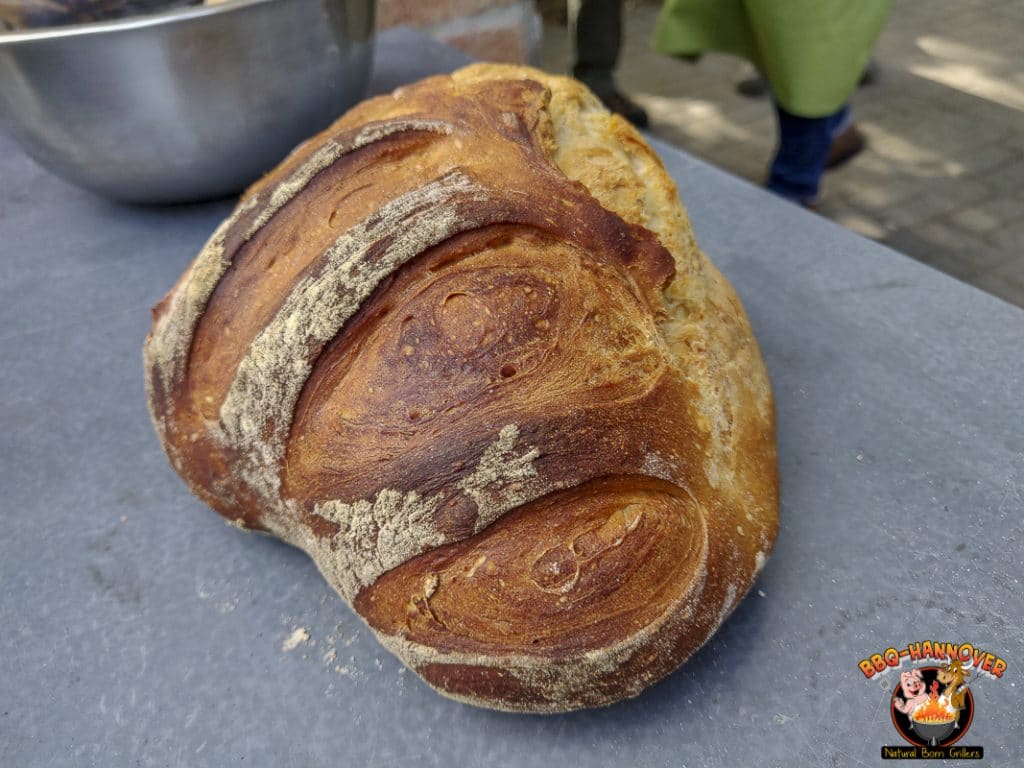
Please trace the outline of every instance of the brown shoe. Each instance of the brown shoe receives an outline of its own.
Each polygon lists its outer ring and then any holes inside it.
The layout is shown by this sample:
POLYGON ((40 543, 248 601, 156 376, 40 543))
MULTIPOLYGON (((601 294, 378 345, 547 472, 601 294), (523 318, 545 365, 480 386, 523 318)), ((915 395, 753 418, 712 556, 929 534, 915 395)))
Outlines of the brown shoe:
POLYGON ((826 164, 826 169, 834 169, 846 163, 866 148, 866 139, 855 123, 851 123, 844 131, 833 139, 826 164))

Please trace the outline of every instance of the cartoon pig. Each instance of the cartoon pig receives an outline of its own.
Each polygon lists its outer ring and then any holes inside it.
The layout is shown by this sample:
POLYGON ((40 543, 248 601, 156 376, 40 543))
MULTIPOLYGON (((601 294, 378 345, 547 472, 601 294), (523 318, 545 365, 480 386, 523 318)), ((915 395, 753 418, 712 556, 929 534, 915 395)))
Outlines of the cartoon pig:
POLYGON ((916 707, 926 702, 929 697, 923 681, 921 671, 916 669, 900 673, 900 687, 904 698, 896 697, 894 706, 899 711, 910 716, 916 707))

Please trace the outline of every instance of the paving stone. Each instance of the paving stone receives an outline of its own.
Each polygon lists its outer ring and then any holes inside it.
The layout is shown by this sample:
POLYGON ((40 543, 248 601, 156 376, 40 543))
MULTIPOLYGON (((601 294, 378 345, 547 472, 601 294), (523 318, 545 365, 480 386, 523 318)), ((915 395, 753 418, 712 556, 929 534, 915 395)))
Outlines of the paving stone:
POLYGON ((1020 160, 1001 168, 992 170, 984 176, 986 183, 997 193, 1004 195, 1016 195, 1024 190, 1024 160, 1020 160))
POLYGON ((856 172, 851 168, 847 175, 826 176, 825 187, 829 195, 849 201, 856 205, 873 213, 880 223, 888 220, 901 221, 885 214, 903 201, 920 194, 920 185, 915 181, 909 181, 901 179, 892 180, 873 173, 867 180, 857 180, 849 175, 856 172))
POLYGON ((865 237, 876 240, 883 240, 888 233, 882 224, 878 222, 876 218, 867 213, 861 212, 849 206, 841 206, 839 210, 826 215, 832 220, 865 237))
MULTIPOLYGON (((957 158, 954 162, 961 172, 965 175, 977 175, 992 170, 996 170, 1004 167, 1009 163, 1014 162, 1022 156, 1020 147, 1024 146, 1024 134, 1019 138, 1020 144, 1005 143, 992 145, 973 150, 957 158)), ((952 169, 952 175, 961 175, 956 169, 952 169)))
POLYGON ((996 245, 1010 254, 1020 265, 1024 266, 1024 220, 1019 219, 1016 221, 1002 226, 990 233, 991 239, 996 245))
POLYGON ((879 214, 885 220, 901 226, 923 223, 940 216, 948 215, 990 195, 989 189, 979 182, 968 180, 956 180, 956 184, 943 183, 946 179, 933 179, 931 185, 922 187, 922 193, 908 197, 897 206, 891 206, 879 214))
POLYGON ((1010 197, 996 197, 955 213, 952 218, 959 226, 983 235, 1005 225, 1013 225, 1024 219, 1024 202, 1010 197))
POLYGON ((960 227, 979 234, 983 234, 997 227, 1000 223, 1000 219, 996 215, 984 210, 980 205, 955 212, 950 218, 960 227))
POLYGON ((989 272, 980 275, 969 281, 978 287, 1009 302, 1024 307, 1024 279, 1015 280, 993 272, 989 272))

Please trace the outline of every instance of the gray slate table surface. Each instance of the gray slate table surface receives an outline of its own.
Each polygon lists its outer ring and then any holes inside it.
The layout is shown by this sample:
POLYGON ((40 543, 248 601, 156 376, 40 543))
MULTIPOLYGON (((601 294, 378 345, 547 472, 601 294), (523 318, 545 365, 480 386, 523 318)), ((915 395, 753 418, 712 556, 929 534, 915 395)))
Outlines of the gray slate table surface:
MULTIPOLYGON (((148 420, 139 351, 150 324, 149 309, 168 290, 230 207, 230 201, 175 208, 129 208, 109 203, 52 177, 0 138, 0 766, 394 766, 573 765, 673 766, 878 765, 881 745, 901 743, 888 717, 889 688, 898 679, 864 680, 856 663, 868 654, 922 639, 969 643, 999 653, 1010 665, 1001 681, 974 681, 977 715, 965 743, 985 747, 984 766, 1020 765, 1024 757, 1021 668, 1024 664, 1022 573, 1024 312, 774 198, 661 143, 657 145, 691 213, 699 242, 737 287, 757 334, 775 385, 782 492, 782 526, 776 549, 749 596, 707 645, 676 673, 636 699, 603 710, 556 716, 518 716, 477 709, 442 699, 385 652, 297 549, 226 526, 188 492, 167 464, 148 420), (282 647, 297 627, 310 638, 289 652, 282 647)), ((398 32, 381 43, 374 88, 378 91, 460 63, 458 55, 398 32)))

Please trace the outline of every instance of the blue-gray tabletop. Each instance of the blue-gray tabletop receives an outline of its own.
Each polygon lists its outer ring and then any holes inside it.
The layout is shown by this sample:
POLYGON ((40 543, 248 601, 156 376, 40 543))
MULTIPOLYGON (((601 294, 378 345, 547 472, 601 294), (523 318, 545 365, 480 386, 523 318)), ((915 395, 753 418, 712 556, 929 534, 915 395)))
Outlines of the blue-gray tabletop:
MULTIPOLYGON (((109 203, 52 177, 0 138, 0 766, 533 766, 881 765, 880 746, 901 744, 888 710, 899 669, 867 679, 857 664, 872 654, 926 640, 970 644, 1007 660, 1002 677, 972 676, 975 717, 962 743, 984 747, 983 766, 1020 765, 1024 759, 1024 628, 1024 312, 770 196, 661 143, 656 145, 690 212, 699 243, 738 288, 771 372, 777 407, 783 519, 777 547, 752 591, 714 637, 680 670, 635 699, 600 710, 553 716, 521 716, 476 709, 439 697, 385 651, 298 549, 230 527, 191 495, 168 465, 146 414, 140 350, 153 306, 168 290, 230 207, 231 201, 175 208, 128 208, 109 203)), ((381 43, 374 87, 378 92, 460 62, 455 53, 399 32, 381 43)))

